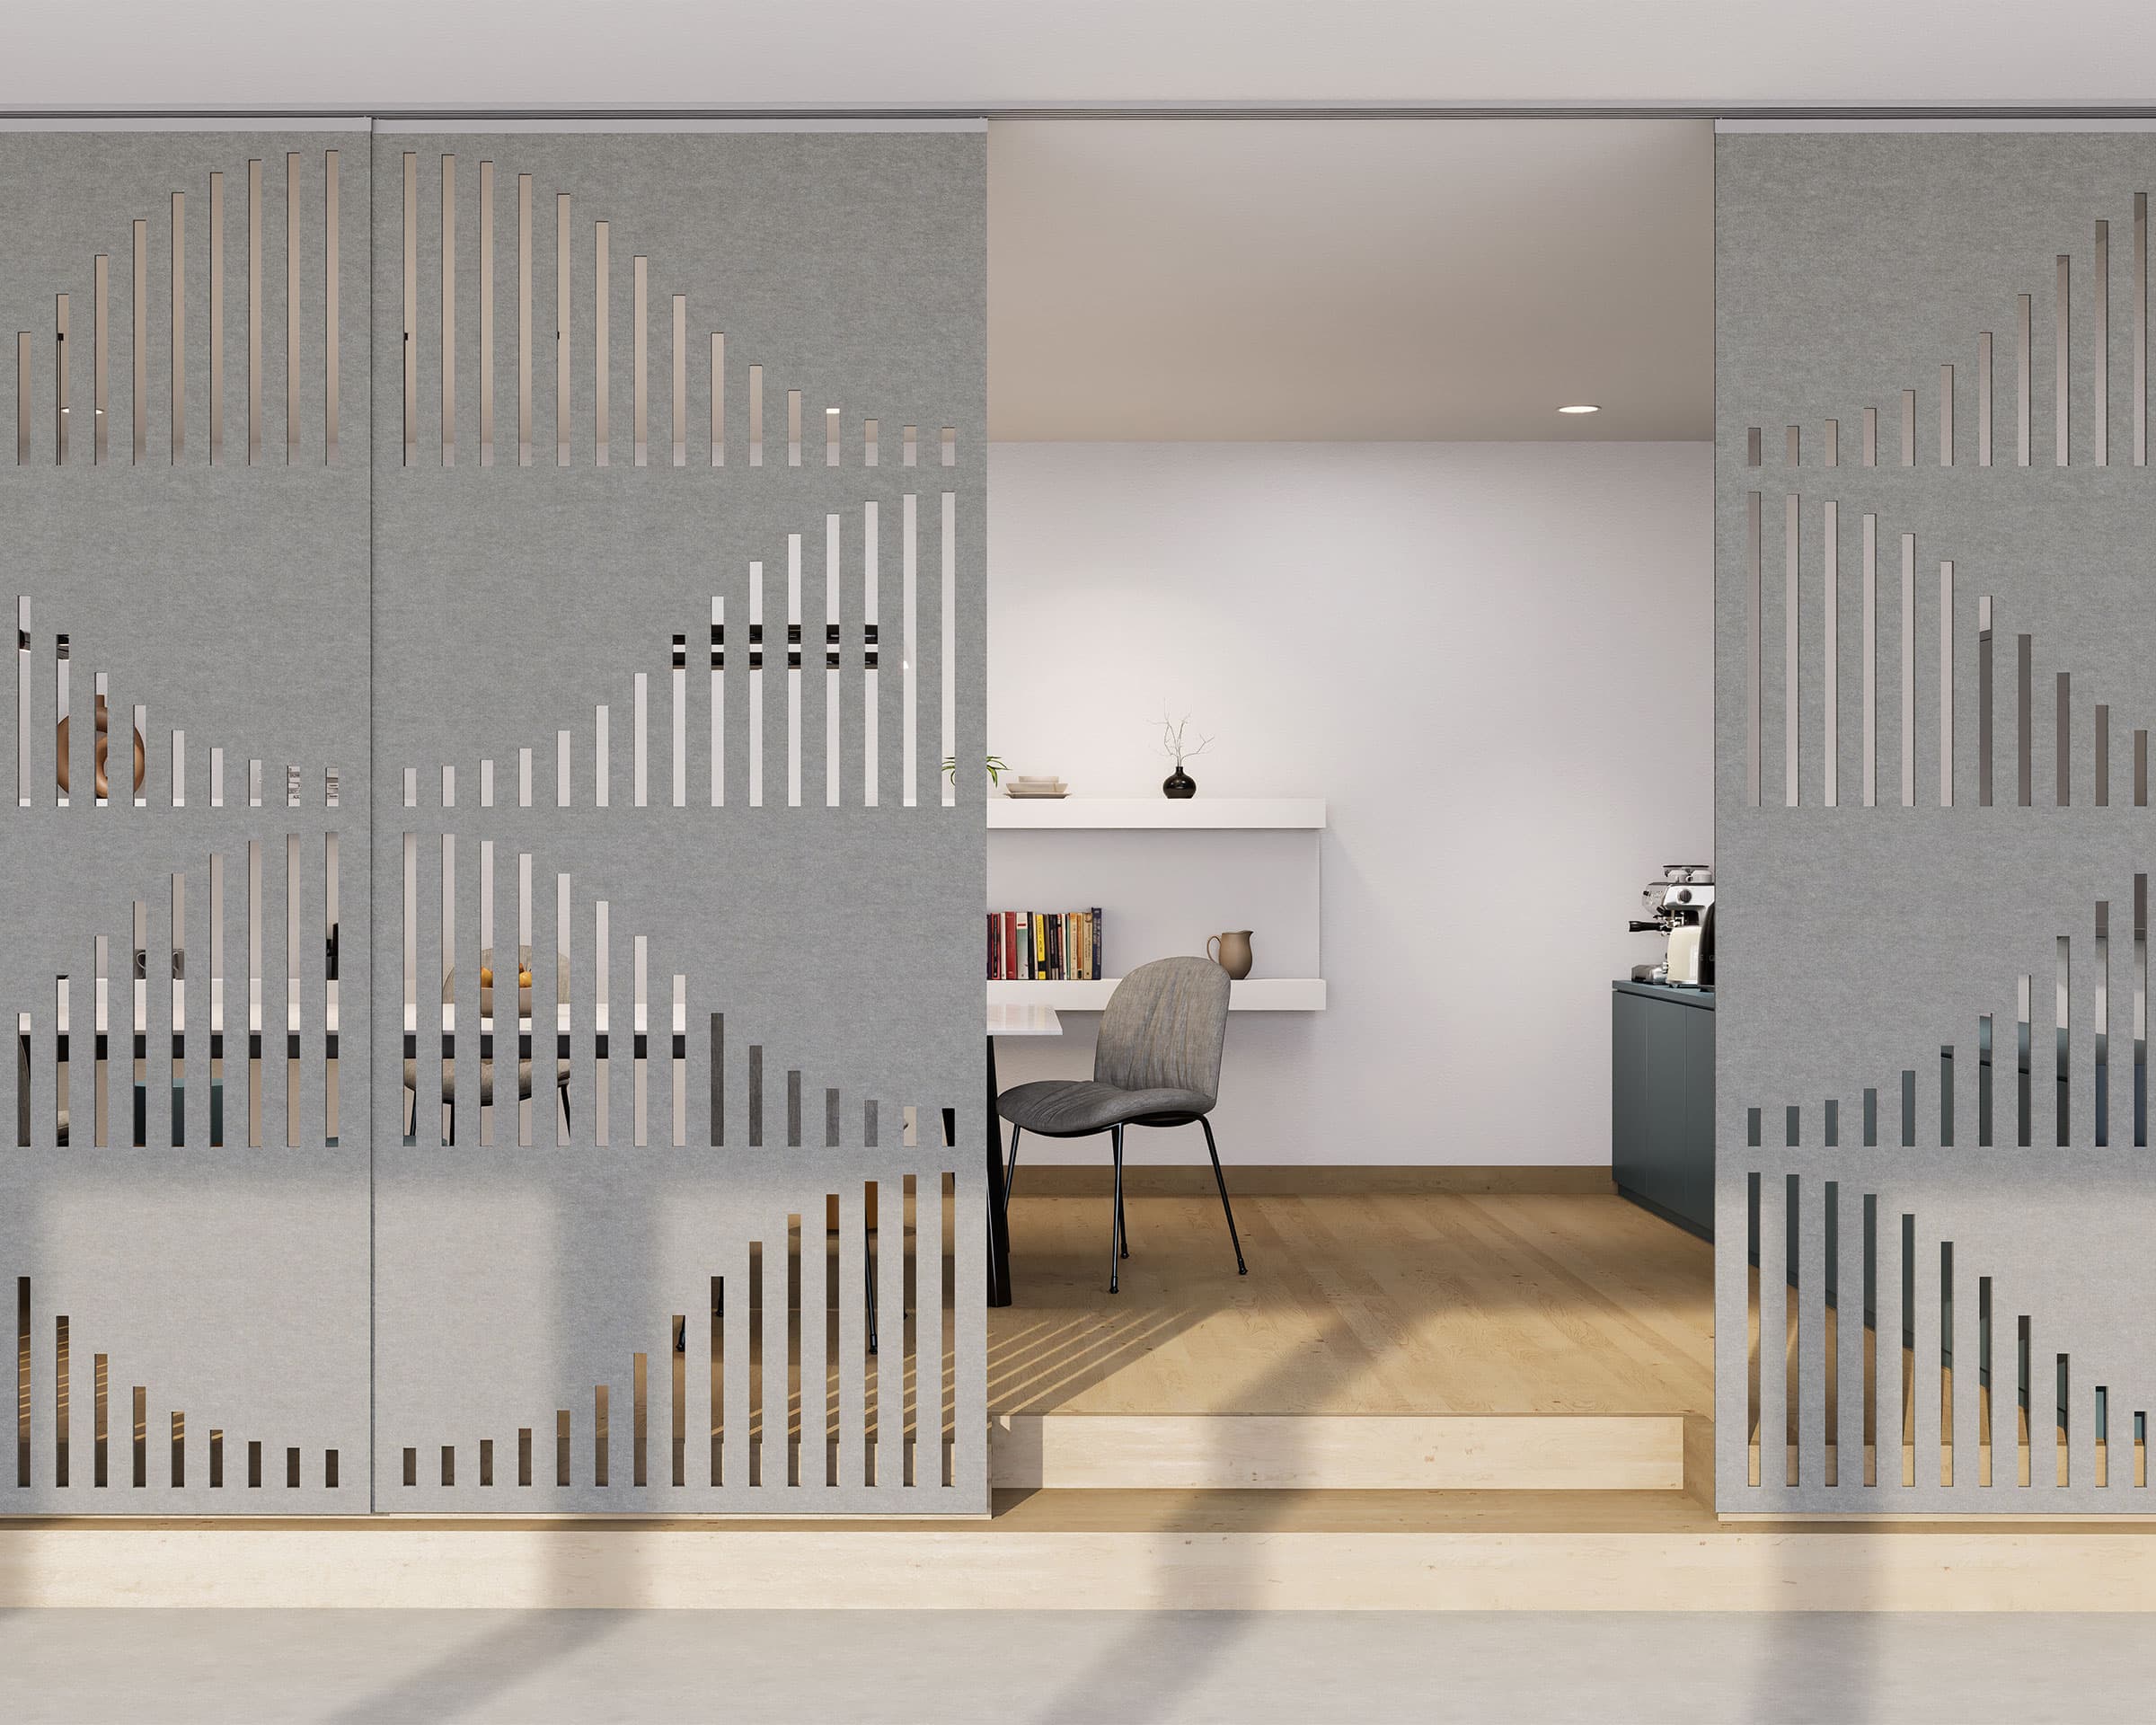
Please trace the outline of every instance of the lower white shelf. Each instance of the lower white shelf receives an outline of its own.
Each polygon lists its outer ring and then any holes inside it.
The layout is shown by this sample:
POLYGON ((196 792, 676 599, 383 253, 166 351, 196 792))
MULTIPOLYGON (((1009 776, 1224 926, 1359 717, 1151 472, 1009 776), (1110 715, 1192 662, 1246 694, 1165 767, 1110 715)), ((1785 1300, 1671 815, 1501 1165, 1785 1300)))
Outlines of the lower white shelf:
MULTIPOLYGON (((986 999, 990 1004, 1032 1003, 1067 1011, 1099 1011, 1105 1007, 1118 979, 1045 981, 991 980, 986 983, 986 999)), ((1232 983, 1231 1011, 1323 1011, 1327 1004, 1327 984, 1323 978, 1254 978, 1232 983)))

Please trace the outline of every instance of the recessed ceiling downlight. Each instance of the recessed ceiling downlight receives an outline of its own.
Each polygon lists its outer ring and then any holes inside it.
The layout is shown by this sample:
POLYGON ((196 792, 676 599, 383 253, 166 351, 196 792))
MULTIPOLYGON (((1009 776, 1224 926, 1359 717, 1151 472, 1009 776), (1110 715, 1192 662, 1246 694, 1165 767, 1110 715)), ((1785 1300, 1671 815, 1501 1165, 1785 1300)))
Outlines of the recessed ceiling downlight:
POLYGON ((1595 413, 1601 411, 1598 404, 1582 403, 1561 405, 1557 411, 1561 413, 1570 415, 1580 415, 1595 413))

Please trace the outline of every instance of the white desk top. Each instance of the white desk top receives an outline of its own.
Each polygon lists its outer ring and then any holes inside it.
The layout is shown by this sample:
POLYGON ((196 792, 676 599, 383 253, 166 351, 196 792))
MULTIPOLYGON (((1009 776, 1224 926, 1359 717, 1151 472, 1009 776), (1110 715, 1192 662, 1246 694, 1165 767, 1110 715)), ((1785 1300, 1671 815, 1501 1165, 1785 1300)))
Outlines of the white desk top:
POLYGON ((1060 1020, 1055 1009, 1046 1004, 1026 1002, 992 1002, 985 1005, 985 1026, 988 1036, 1056 1036, 1061 1034, 1060 1020))

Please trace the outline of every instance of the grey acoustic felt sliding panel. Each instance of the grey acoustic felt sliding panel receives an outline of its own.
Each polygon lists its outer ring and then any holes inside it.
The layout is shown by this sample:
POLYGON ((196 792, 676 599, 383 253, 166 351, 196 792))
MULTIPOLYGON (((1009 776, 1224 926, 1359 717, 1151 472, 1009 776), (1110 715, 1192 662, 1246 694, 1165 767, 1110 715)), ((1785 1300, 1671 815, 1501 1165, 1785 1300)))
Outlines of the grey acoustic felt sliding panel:
POLYGON ((1718 862, 1721 871, 1718 1098, 1718 1503, 1725 1512, 2149 1512, 2148 1414, 2156 1409, 2156 1354, 2143 1269, 2156 1205, 2148 1125, 2148 734, 2156 722, 2156 612, 2147 579, 2156 497, 2148 461, 2148 191, 2156 181, 2156 139, 2142 129, 1727 130, 1718 143, 1718 862))
POLYGON ((13 1033, 11 1103, 0 1137, 0 1287, 15 1337, 15 1431, 0 1473, 0 1513, 316 1513, 368 1508, 367 1038, 339 1035, 339 1005, 367 997, 367 152, 365 130, 0 130, 0 291, 13 438, 0 447, 0 556, 17 632, 0 798, 0 993, 13 1033))
POLYGON ((376 139, 375 313, 376 1503, 389 1510, 985 1510, 981 1007, 972 943, 984 888, 980 774, 941 774, 941 758, 982 756, 984 138, 977 128, 852 130, 381 131, 376 139))

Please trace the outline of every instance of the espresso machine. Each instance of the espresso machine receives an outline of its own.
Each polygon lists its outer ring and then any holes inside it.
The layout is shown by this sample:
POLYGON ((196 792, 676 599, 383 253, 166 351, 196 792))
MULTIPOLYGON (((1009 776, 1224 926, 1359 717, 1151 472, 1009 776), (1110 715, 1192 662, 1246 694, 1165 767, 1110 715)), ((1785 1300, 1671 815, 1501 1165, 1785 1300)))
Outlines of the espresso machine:
POLYGON ((1681 987, 1710 988, 1714 985, 1713 919, 1714 885, 1710 864, 1665 864, 1662 879, 1648 884, 1642 893, 1648 916, 1629 922, 1630 932, 1654 932, 1665 937, 1665 951, 1661 962, 1633 967, 1632 981, 1660 983, 1681 987))

